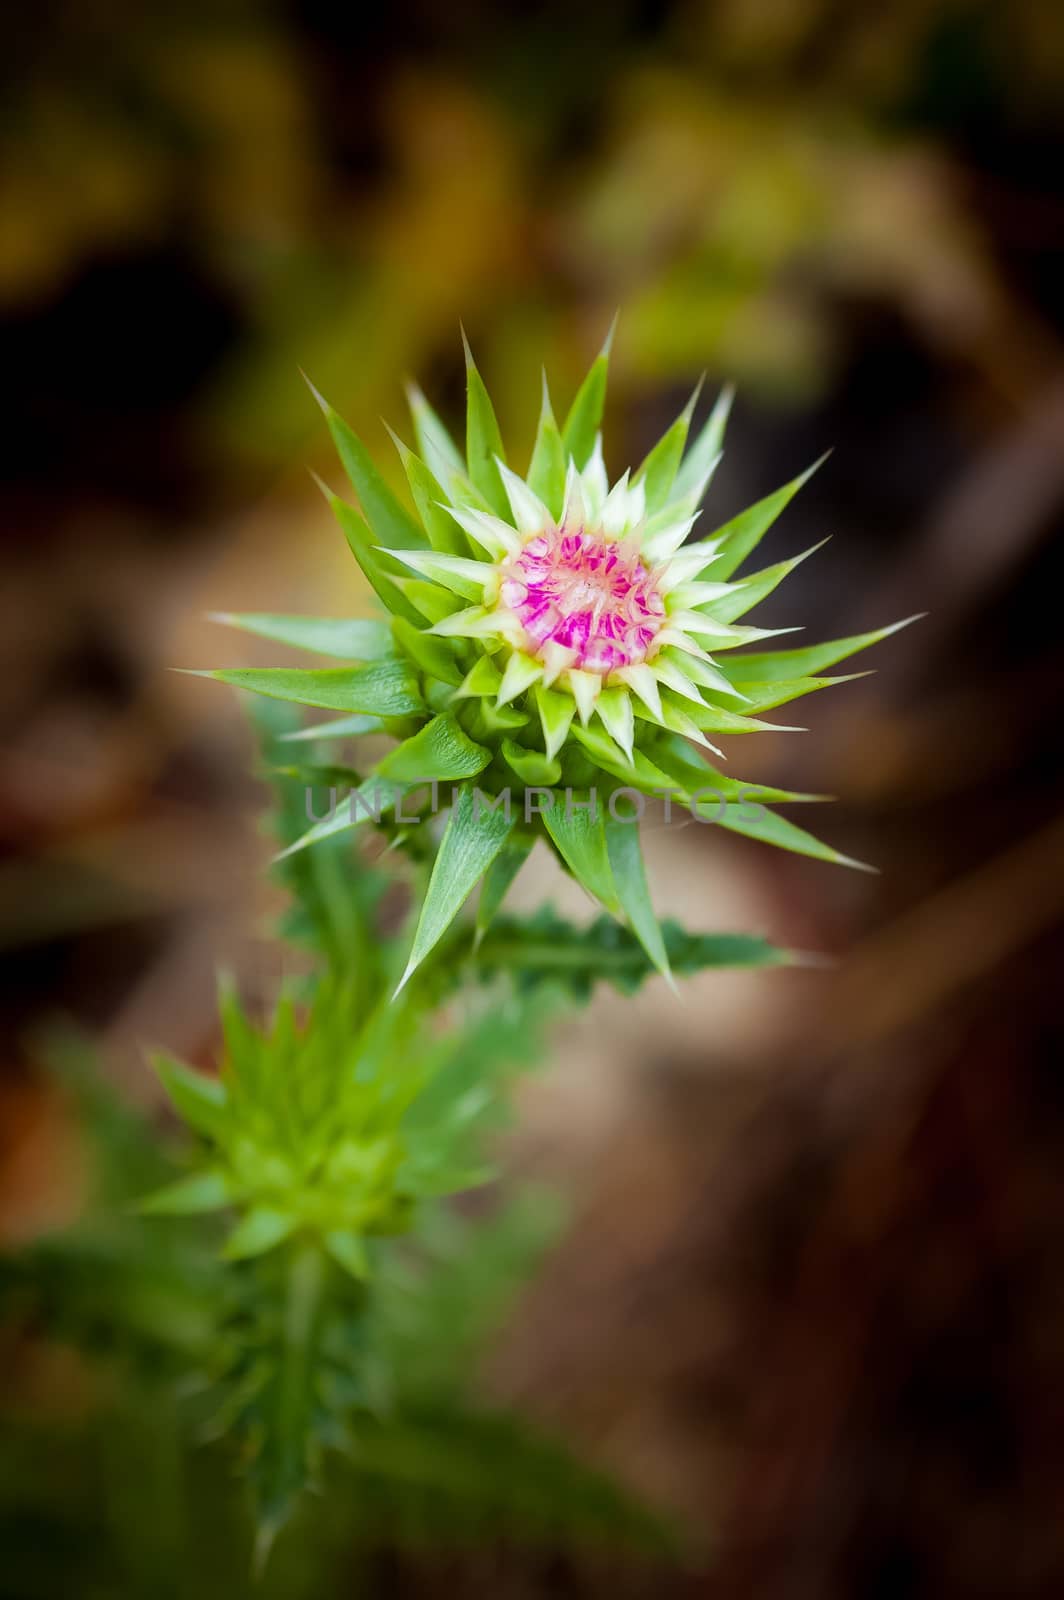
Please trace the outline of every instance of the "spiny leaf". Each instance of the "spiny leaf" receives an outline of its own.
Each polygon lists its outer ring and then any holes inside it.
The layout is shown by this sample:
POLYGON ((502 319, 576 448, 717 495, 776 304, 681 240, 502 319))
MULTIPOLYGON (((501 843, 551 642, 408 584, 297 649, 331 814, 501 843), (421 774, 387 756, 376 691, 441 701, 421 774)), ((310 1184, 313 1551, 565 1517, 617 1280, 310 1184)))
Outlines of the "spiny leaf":
POLYGON ((177 1113, 188 1126, 212 1140, 219 1139, 227 1126, 227 1096, 224 1084, 219 1079, 191 1069, 175 1058, 160 1052, 151 1058, 151 1064, 177 1113))
POLYGON ((412 570, 428 578, 432 583, 441 585, 468 600, 483 601, 485 586, 491 575, 491 568, 484 562, 470 557, 447 555, 434 551, 408 553, 401 557, 412 570))
POLYGON ((369 1259, 365 1241, 361 1236, 348 1230, 334 1230, 326 1235, 324 1242, 329 1255, 346 1272, 359 1283, 369 1277, 369 1259))
POLYGON ((442 483, 448 472, 464 473, 465 464, 449 431, 417 385, 411 382, 407 387, 407 396, 420 453, 435 477, 442 483))
POLYGON ((635 818, 619 819, 611 813, 604 819, 609 864, 619 900, 628 921, 655 968, 665 976, 671 978, 668 957, 660 925, 651 902, 640 842, 638 822, 635 818))
POLYGON ((796 556, 774 564, 742 580, 731 593, 700 608, 713 619, 726 623, 733 622, 744 616, 776 589, 781 582, 809 557, 821 549, 829 541, 825 539, 796 556))
POLYGON ((774 709, 826 688, 857 680, 870 674, 865 672, 825 677, 804 677, 791 680, 782 680, 770 685, 749 685, 746 690, 747 696, 746 709, 751 715, 774 709))
POLYGON ((724 775, 701 758, 687 741, 677 734, 665 733, 656 741, 653 751, 654 759, 664 776, 648 787, 666 790, 674 787, 688 799, 707 789, 713 790, 731 800, 774 803, 816 802, 826 800, 828 796, 786 790, 724 775))
POLYGON ((472 740, 452 715, 442 713, 391 752, 378 764, 377 772, 380 777, 391 781, 406 783, 470 778, 483 770, 491 760, 491 752, 472 740))
POLYGON ((509 889, 534 846, 534 838, 530 835, 514 833, 489 867, 484 878, 478 905, 475 928, 475 940, 478 944, 500 908, 509 889))
POLYGON ((393 810, 409 785, 390 782, 374 772, 336 808, 334 814, 318 822, 278 854, 274 861, 280 862, 309 847, 371 821, 376 823, 393 810))
POLYGON ((761 802, 748 801, 737 803, 723 801, 719 803, 702 802, 693 808, 701 817, 726 829, 794 853, 872 873, 877 869, 841 853, 790 821, 769 810, 761 802))
POLYGON ((526 727, 531 719, 527 713, 518 710, 512 705, 499 706, 485 698, 479 701, 475 709, 475 717, 479 726, 491 734, 516 730, 526 727))
POLYGON ((455 612, 464 609, 464 600, 453 593, 426 579, 407 577, 396 577, 395 584, 409 604, 417 627, 423 630, 425 623, 435 625, 455 612))
POLYGON ((488 696, 495 698, 502 680, 502 674, 492 658, 482 654, 476 658, 473 666, 462 682, 458 698, 462 699, 488 696))
POLYGON ((414 502, 432 547, 442 553, 464 556, 469 554, 469 546, 464 534, 454 519, 440 504, 445 492, 426 464, 393 435, 402 460, 414 502))
POLYGON ((358 496, 364 515, 377 542, 388 548, 424 548, 427 542, 424 532, 397 499, 382 477, 366 447, 350 427, 310 384, 312 391, 324 414, 343 466, 358 496))
POLYGON ((601 349, 576 394, 562 430, 562 438, 566 457, 574 460, 578 470, 582 470, 590 459, 602 421, 607 384, 609 356, 616 318, 601 349))
POLYGON ((563 802, 557 793, 550 794, 551 803, 543 813, 542 819, 547 832, 575 878, 598 901, 615 914, 620 914, 621 910, 608 859, 603 810, 597 796, 575 791, 567 791, 563 802))
POLYGON ((217 1002, 226 1054, 222 1080, 228 1082, 234 1076, 239 1077, 243 1066, 258 1057, 260 1041, 244 1010, 236 984, 229 973, 219 975, 217 1002))
POLYGON ((457 687, 462 683, 463 675, 457 664, 455 642, 435 636, 415 627, 403 618, 394 618, 392 624, 394 635, 404 652, 421 671, 442 682, 457 687))
POLYGON ((258 1207, 246 1212, 228 1238, 221 1253, 228 1260, 249 1259, 272 1250, 295 1232, 299 1220, 290 1213, 274 1210, 268 1207, 258 1207))
POLYGON ((269 668, 223 669, 191 674, 212 678, 239 688, 286 701, 329 709, 364 713, 385 717, 402 717, 425 709, 416 675, 408 661, 389 660, 356 669, 321 669, 269 668))
POLYGON ((548 756, 555 756, 564 744, 575 714, 575 704, 571 695, 565 695, 540 686, 534 691, 548 756))
POLYGON ((502 743, 502 755, 507 764, 524 784, 534 786, 552 786, 559 782, 561 775, 561 764, 555 759, 548 758, 543 752, 527 749, 506 737, 502 743))
POLYGON ((699 705, 691 701, 668 692, 662 696, 664 710, 682 713, 698 730, 734 736, 763 731, 796 731, 789 726, 766 722, 752 715, 734 711, 718 705, 699 705))
POLYGON ((734 395, 733 389, 729 386, 722 390, 709 417, 681 463, 673 487, 671 498, 673 503, 696 496, 700 497, 706 481, 721 453, 726 425, 734 395))
MULTIPOLYGON (((624 993, 634 993, 655 968, 631 929, 604 915, 586 927, 574 926, 545 906, 530 919, 497 918, 485 934, 478 950, 476 970, 485 979, 505 971, 522 990, 560 983, 580 999, 586 999, 597 981, 608 982, 624 993)), ((663 923, 661 929, 668 961, 675 976, 688 976, 707 968, 775 966, 789 963, 793 958, 761 937, 746 934, 690 933, 671 920, 663 923)))
POLYGON ((769 683, 818 673, 851 656, 879 642, 923 617, 927 613, 918 613, 880 629, 796 649, 731 655, 728 665, 728 675, 745 690, 747 685, 769 683))
POLYGON ((669 779, 642 749, 635 749, 630 761, 605 733, 593 727, 583 729, 577 724, 572 727, 573 738, 586 749, 598 766, 624 783, 650 794, 669 791, 672 786, 669 779))
POLYGON ((224 1172, 210 1167, 194 1172, 151 1194, 141 1201, 138 1209, 145 1215, 166 1216, 200 1215, 223 1209, 231 1202, 232 1196, 229 1180, 224 1172))
POLYGON ((514 820, 505 809, 487 809, 472 786, 467 783, 461 786, 437 856, 420 914, 409 961, 400 984, 401 988, 433 948, 504 845, 514 826, 514 820))
POLYGON ((704 570, 704 576, 717 580, 729 578, 754 549, 785 508, 825 459, 826 454, 788 484, 744 510, 714 533, 711 537, 722 542, 723 548, 704 570))
POLYGON ((633 477, 633 483, 642 483, 645 490, 647 510, 650 515, 661 509, 668 503, 686 443, 691 417, 701 387, 700 383, 684 410, 653 447, 633 477))
POLYGON ((387 623, 377 620, 328 618, 250 613, 211 613, 211 620, 296 648, 354 661, 372 661, 391 656, 394 651, 387 623))
POLYGON ((394 580, 374 542, 367 524, 355 509, 333 493, 320 480, 316 480, 343 532, 348 545, 366 579, 388 612, 393 615, 402 615, 417 624, 421 621, 420 615, 394 580))
POLYGON ((529 487, 547 507, 554 519, 560 517, 563 507, 566 473, 566 460, 564 444, 553 414, 546 377, 544 372, 541 409, 535 441, 527 478, 529 487))
POLYGON ((384 725, 381 719, 363 714, 357 714, 325 722, 292 729, 278 736, 285 742, 305 742, 364 736, 369 733, 383 731, 384 725))
POLYGON ((467 386, 467 459, 469 475, 474 485, 485 497, 495 512, 505 519, 509 519, 509 502, 495 460, 506 460, 501 434, 490 397, 477 369, 468 343, 463 332, 466 362, 467 386))

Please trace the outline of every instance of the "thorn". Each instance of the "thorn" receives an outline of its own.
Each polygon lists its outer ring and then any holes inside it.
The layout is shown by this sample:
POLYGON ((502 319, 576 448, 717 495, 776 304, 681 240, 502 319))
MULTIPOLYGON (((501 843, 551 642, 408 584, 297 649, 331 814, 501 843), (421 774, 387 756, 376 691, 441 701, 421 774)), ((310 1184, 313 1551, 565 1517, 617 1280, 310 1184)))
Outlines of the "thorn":
MULTIPOLYGON (((818 542, 795 557, 789 558, 790 564, 789 570, 793 571, 806 560, 815 554, 827 544, 834 536, 829 534, 818 542)), ((744 578, 736 579, 737 586, 741 588, 744 584, 748 584, 759 574, 753 573, 744 578)))
POLYGON ((690 423, 706 379, 706 375, 704 371, 700 376, 690 397, 680 415, 690 423))
POLYGON ((316 401, 324 414, 328 417, 332 408, 330 406, 308 376, 304 369, 299 368, 300 374, 307 385, 316 401))
POLYGON ((301 839, 296 841, 272 857, 270 864, 275 865, 285 860, 305 847, 308 838, 304 835, 301 839))
POLYGON ((252 1561, 252 1577, 254 1582, 258 1583, 262 1580, 277 1533, 277 1527, 271 1523, 263 1523, 257 1531, 254 1543, 252 1561))
POLYGON ((415 970, 417 965, 411 957, 403 974, 392 996, 393 1001, 397 999, 409 980, 415 970))
POLYGON ((388 422, 382 415, 380 421, 388 433, 399 454, 404 466, 413 453, 388 422))
POLYGON ((801 485, 808 481, 811 477, 829 458, 835 452, 833 446, 825 450, 820 457, 816 459, 812 465, 801 475, 799 481, 801 485))
POLYGON ((786 964, 791 966, 812 969, 828 970, 837 968, 840 964, 839 959, 829 953, 825 952, 791 949, 784 951, 786 958, 786 964))
POLYGON ((844 865, 870 875, 881 875, 881 869, 874 865, 862 862, 839 852, 835 852, 833 859, 836 864, 844 865))

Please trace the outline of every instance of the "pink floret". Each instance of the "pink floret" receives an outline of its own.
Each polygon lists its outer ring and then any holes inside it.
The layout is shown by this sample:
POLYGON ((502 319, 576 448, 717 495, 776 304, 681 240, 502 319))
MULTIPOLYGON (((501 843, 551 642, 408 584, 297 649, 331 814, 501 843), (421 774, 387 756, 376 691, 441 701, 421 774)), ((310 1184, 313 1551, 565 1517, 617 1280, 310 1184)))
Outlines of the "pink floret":
POLYGON ((529 650, 536 654, 550 641, 575 653, 574 666, 606 675, 618 668, 645 660, 664 618, 665 606, 650 574, 637 552, 595 530, 552 528, 534 538, 504 564, 500 599, 521 620, 529 650))

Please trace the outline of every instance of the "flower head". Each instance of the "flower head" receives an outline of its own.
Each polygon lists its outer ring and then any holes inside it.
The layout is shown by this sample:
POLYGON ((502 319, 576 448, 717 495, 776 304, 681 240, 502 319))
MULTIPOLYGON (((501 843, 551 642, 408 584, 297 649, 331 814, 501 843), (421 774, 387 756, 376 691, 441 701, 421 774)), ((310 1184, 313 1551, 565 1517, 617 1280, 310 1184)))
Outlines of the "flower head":
MULTIPOLYGON (((469 351, 466 447, 463 454, 419 390, 409 391, 417 452, 396 438, 417 516, 390 492, 360 440, 318 396, 365 516, 325 489, 363 572, 391 617, 391 630, 302 618, 227 618, 274 638, 366 662, 363 667, 299 673, 285 668, 215 674, 245 687, 355 714, 316 730, 321 738, 358 731, 386 731, 401 739, 370 776, 389 785, 390 796, 430 778, 465 783, 431 881, 411 962, 418 963, 484 872, 492 908, 502 897, 495 884, 541 836, 600 903, 626 920, 664 971, 665 957, 634 840, 620 837, 616 816, 573 825, 568 796, 596 794, 602 806, 620 785, 639 796, 666 794, 702 820, 825 860, 849 861, 765 804, 813 798, 728 777, 697 748, 723 760, 717 738, 775 728, 761 714, 843 678, 821 676, 826 668, 894 631, 893 627, 809 647, 746 651, 776 634, 741 622, 810 551, 738 578, 736 573, 813 469, 704 537, 695 529, 721 450, 731 396, 724 392, 693 439, 688 436, 699 391, 638 468, 609 482, 600 434, 609 352, 607 340, 559 428, 545 384, 532 458, 523 477, 508 465, 492 404, 469 351), (506 829, 481 826, 467 795, 473 780, 487 796, 562 788, 567 803, 521 813, 506 829), (455 829, 466 829, 473 846, 447 848, 455 829)), ((309 830, 304 845, 359 820, 353 812, 309 830)))
POLYGON ((592 520, 567 511, 557 527, 544 508, 541 530, 502 563, 499 596, 500 624, 508 626, 511 617, 520 625, 519 642, 525 651, 544 660, 544 677, 574 670, 593 672, 603 679, 646 660, 665 621, 665 605, 656 573, 647 569, 636 542, 610 538, 592 520))
MULTIPOLYGON (((723 649, 768 635, 762 630, 737 629, 713 616, 709 607, 735 605, 744 585, 703 577, 721 553, 721 539, 686 544, 717 461, 730 398, 724 394, 680 470, 693 402, 634 476, 628 470, 610 487, 597 426, 588 443, 579 403, 559 435, 546 394, 529 476, 522 479, 493 454, 479 492, 473 478, 452 468, 440 472, 446 488, 437 505, 457 523, 469 546, 461 555, 397 548, 389 552, 396 561, 455 596, 455 607, 432 623, 431 633, 474 641, 500 665, 497 684, 481 672, 466 681, 473 694, 490 680, 496 708, 515 702, 531 706, 530 691, 545 689, 569 697, 568 713, 553 697, 534 696, 548 760, 569 741, 579 743, 579 729, 595 728, 627 761, 652 732, 636 727, 636 718, 712 745, 684 708, 684 701, 709 712, 714 694, 738 708, 749 697, 719 669, 707 644, 723 649)), ((421 446, 431 460, 436 454, 425 402, 415 393, 412 403, 421 446)))

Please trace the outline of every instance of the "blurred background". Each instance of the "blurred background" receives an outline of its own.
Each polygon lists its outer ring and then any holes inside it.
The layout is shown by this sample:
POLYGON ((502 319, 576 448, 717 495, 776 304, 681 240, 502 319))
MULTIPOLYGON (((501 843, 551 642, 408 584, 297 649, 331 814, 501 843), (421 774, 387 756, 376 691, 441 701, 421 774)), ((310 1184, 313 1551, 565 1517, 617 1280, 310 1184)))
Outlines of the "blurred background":
MULTIPOLYGON (((267 944, 250 736, 229 692, 167 670, 279 659, 203 620, 208 609, 360 613, 368 597, 306 469, 339 481, 302 367, 396 473, 381 414, 403 429, 402 380, 413 373, 451 420, 462 412, 461 317, 517 458, 531 443, 543 361, 562 408, 619 307, 607 439, 611 472, 639 459, 703 372, 740 392, 706 519, 711 527, 835 448, 766 543, 767 562, 835 535, 758 614, 765 625, 803 623, 810 642, 927 610, 928 618, 859 661, 877 674, 802 703, 810 732, 731 742, 742 775, 839 796, 811 825, 882 875, 854 875, 695 826, 655 828, 648 842, 658 908, 705 930, 755 930, 831 961, 784 973, 718 974, 625 1001, 608 992, 557 1032, 553 1067, 526 1090, 510 1159, 568 1196, 572 1222, 501 1340, 483 1381, 694 1530, 708 1555, 631 1593, 769 1600, 1059 1596, 1064 1590, 1064 1099, 1061 1076, 1064 847, 1058 551, 1064 507, 1064 16, 1054 0, 901 0, 872 8, 822 0, 397 5, 372 11, 322 0, 37 0, 4 20, 0 288, 9 418, 2 435, 5 554, 2 594, 0 1230, 10 1247, 77 1214, 78 1133, 32 1044, 41 1019, 63 1012, 98 1038, 103 1068, 133 1101, 149 1102, 144 1044, 211 1059, 216 966, 268 993, 281 959, 267 944)), ((646 1579, 496 1551, 487 1577, 444 1558, 383 1557, 381 1589, 417 1596, 616 1594, 646 1579)), ((5 1356, 4 1408, 56 1417, 85 1403, 67 1366, 22 1345, 5 1356)), ((538 862, 517 894, 579 908, 538 862)), ((161 1594, 117 1579, 64 1594, 161 1594)), ((9 1574, 3 1596, 58 1593, 9 1574)), ((34 1526, 7 1507, 3 1526, 32 1544, 34 1526)))

